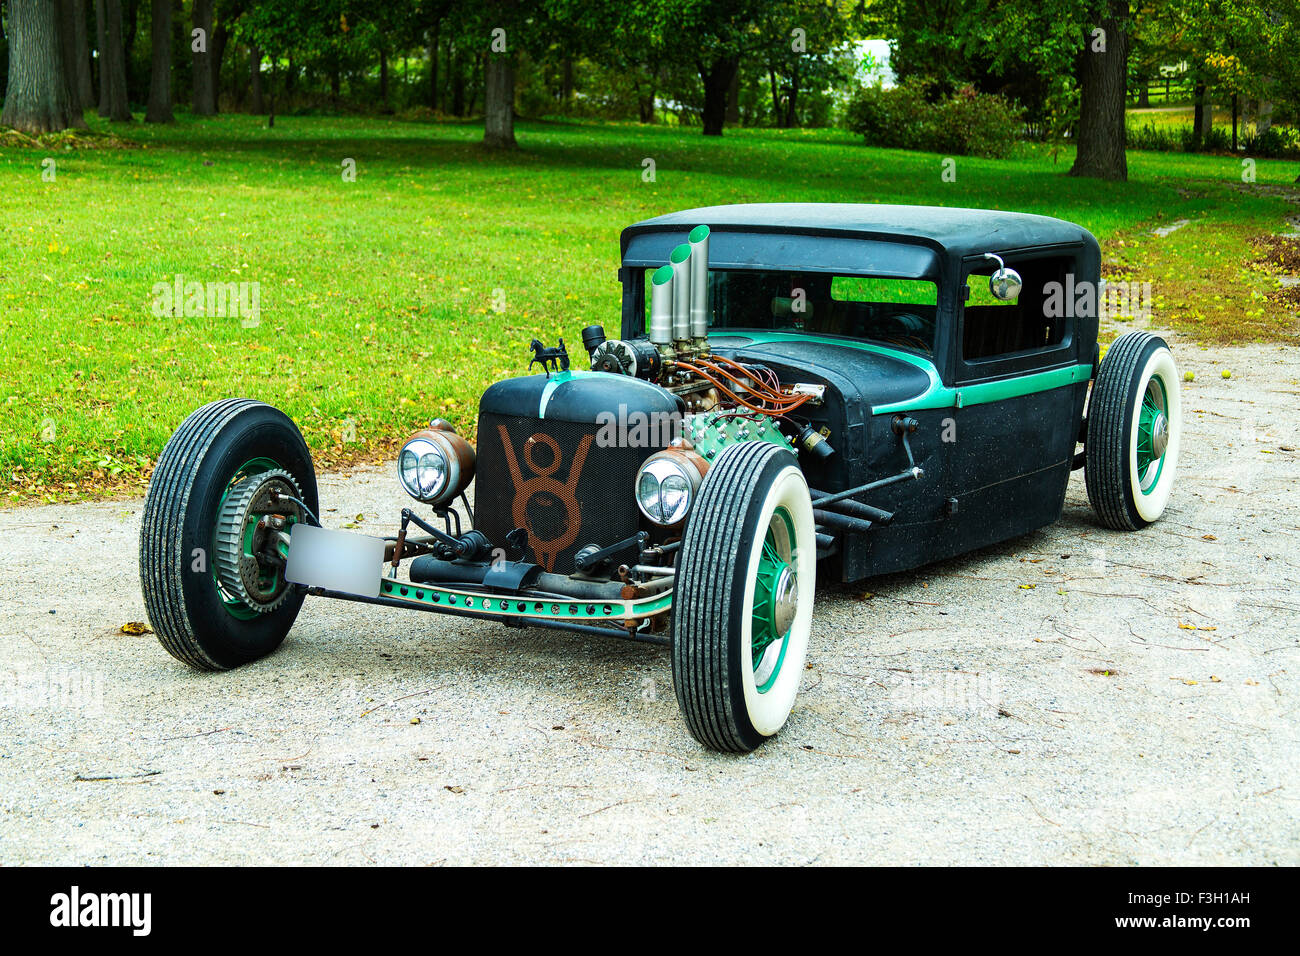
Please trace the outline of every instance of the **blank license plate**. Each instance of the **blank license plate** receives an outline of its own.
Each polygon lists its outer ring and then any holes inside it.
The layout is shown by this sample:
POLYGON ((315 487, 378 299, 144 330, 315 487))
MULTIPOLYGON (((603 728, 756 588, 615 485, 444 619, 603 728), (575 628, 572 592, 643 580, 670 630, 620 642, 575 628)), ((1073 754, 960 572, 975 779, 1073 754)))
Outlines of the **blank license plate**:
POLYGON ((289 582, 373 598, 379 596, 384 558, 385 542, 383 538, 315 527, 304 524, 295 524, 290 531, 290 544, 285 576, 289 582))

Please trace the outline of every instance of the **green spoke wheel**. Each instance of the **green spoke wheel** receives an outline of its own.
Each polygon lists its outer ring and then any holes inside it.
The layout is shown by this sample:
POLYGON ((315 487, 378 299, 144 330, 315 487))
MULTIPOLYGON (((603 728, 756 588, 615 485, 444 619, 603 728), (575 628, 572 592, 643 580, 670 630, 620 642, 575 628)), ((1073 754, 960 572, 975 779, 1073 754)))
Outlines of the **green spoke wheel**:
POLYGON ((224 670, 266 656, 280 645, 295 619, 303 599, 301 591, 284 582, 279 563, 279 532, 304 516, 303 508, 280 496, 299 498, 312 513, 318 510, 316 481, 310 454, 297 428, 282 412, 262 403, 239 398, 213 402, 191 414, 172 436, 160 456, 146 496, 140 539, 141 583, 148 617, 164 648, 176 658, 200 670, 224 670))
POLYGON ((1145 332, 1130 332, 1115 340, 1098 370, 1089 402, 1085 446, 1085 477, 1089 499, 1103 524, 1119 530, 1136 530, 1156 520, 1164 511, 1171 495, 1179 451, 1182 423, 1179 379, 1173 358, 1164 340, 1145 332))
POLYGON ((755 596, 752 616, 751 659, 756 687, 759 693, 766 693, 777 680, 788 648, 787 637, 797 609, 797 570, 794 565, 794 534, 792 518, 785 507, 777 508, 765 535, 755 575, 755 596))
POLYGON ((808 487, 791 452, 770 443, 754 441, 728 447, 711 465, 687 522, 680 554, 673 608, 672 658, 675 693, 690 733, 708 748, 728 752, 749 752, 779 731, 791 713, 805 663, 810 632, 816 568, 815 529, 808 487))

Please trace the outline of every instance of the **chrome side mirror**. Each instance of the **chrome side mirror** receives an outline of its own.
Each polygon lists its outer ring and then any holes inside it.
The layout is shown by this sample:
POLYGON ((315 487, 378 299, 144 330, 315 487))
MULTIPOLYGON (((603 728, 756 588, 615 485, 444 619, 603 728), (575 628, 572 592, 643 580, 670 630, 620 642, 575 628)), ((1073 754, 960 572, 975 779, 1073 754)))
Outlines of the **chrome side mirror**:
POLYGON ((1005 301, 1014 300, 1019 294, 1023 285, 1021 277, 1015 270, 1006 267, 1001 257, 992 253, 985 253, 983 258, 997 260, 998 268, 989 279, 989 287, 991 295, 997 299, 1005 301))

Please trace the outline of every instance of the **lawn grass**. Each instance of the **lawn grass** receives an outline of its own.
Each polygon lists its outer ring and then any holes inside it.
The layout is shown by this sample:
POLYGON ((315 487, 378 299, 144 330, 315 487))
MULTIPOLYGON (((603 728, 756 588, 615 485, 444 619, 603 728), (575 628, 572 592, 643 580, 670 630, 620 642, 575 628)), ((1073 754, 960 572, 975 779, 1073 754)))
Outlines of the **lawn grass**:
POLYGON ((1099 236, 1112 273, 1178 286, 1161 318, 1213 341, 1260 338, 1291 340, 1296 317, 1255 297, 1275 281, 1247 267, 1249 235, 1279 230, 1294 206, 1267 190, 1292 183, 1300 163, 1259 161, 1256 187, 1242 187, 1240 164, 1231 157, 1131 153, 1129 183, 1068 179, 1069 153, 1027 146, 1015 160, 957 159, 957 182, 942 181, 942 156, 865 148, 851 135, 829 131, 734 131, 710 140, 696 131, 615 124, 521 123, 518 153, 485 153, 479 126, 379 119, 281 117, 267 130, 264 118, 231 115, 169 126, 117 129, 144 149, 0 150, 0 496, 54 500, 140 488, 168 435, 195 406, 230 394, 264 399, 290 413, 323 463, 381 458, 408 432, 437 414, 472 432, 478 396, 487 382, 526 371, 528 340, 564 338, 574 348, 583 325, 619 323, 618 238, 620 228, 642 218, 694 205, 756 201, 875 201, 1006 208, 1049 214, 1080 222, 1099 236), (153 316, 153 286, 179 274, 198 282, 260 282, 261 324, 249 329, 233 318, 153 316), (1152 226, 1182 217, 1194 223, 1163 242, 1149 238, 1152 226), (58 164, 55 182, 41 180, 47 154, 58 164), (342 181, 344 159, 356 160, 356 182, 342 181), (655 161, 655 182, 642 181, 646 158, 655 161))

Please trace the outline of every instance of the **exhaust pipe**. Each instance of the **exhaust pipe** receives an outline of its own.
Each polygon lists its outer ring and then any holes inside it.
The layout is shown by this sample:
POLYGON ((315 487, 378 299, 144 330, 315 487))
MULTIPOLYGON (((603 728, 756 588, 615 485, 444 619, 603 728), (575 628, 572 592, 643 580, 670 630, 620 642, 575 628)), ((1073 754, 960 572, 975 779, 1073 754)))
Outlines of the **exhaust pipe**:
POLYGON ((708 326, 707 298, 708 294, 709 260, 709 242, 710 230, 707 225, 699 225, 690 232, 688 239, 691 253, 689 262, 691 276, 689 317, 690 334, 695 348, 703 350, 707 344, 708 326))
POLYGON ((685 242, 672 249, 669 261, 673 269, 672 322, 672 336, 679 351, 689 346, 690 330, 691 285, 691 246, 685 242))
POLYGON ((649 331, 649 341, 662 351, 671 347, 673 332, 673 279, 675 274, 672 266, 666 265, 656 270, 651 276, 651 307, 649 331))

